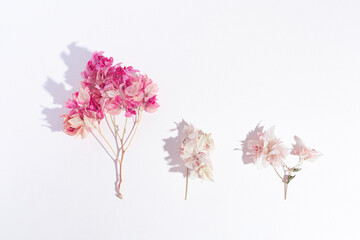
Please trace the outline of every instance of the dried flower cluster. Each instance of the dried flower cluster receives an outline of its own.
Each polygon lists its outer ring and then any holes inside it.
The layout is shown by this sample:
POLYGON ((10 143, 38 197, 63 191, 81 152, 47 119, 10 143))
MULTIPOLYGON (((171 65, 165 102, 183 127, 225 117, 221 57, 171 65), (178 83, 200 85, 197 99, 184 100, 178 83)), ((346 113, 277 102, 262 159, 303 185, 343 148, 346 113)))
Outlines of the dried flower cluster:
POLYGON ((157 97, 158 87, 152 80, 145 75, 140 74, 139 71, 130 66, 125 68, 119 63, 113 65, 113 58, 108 58, 103 56, 103 52, 95 52, 90 60, 87 64, 85 71, 81 73, 83 80, 81 83, 81 89, 73 94, 72 98, 65 103, 66 108, 70 109, 69 114, 63 115, 65 133, 72 136, 80 136, 84 139, 95 128, 106 142, 113 152, 120 164, 120 175, 118 191, 119 197, 123 197, 120 193, 121 175, 121 167, 124 154, 128 147, 126 143, 130 144, 140 122, 142 113, 144 111, 152 113, 158 109, 157 97), (101 132, 100 123, 108 114, 113 124, 113 132, 116 139, 120 144, 121 160, 101 132), (125 119, 125 123, 121 137, 119 133, 120 130, 115 123, 115 117, 122 113, 124 113, 125 119), (133 126, 127 134, 126 130, 127 118, 132 118, 133 126))
POLYGON ((157 85, 149 78, 145 75, 140 74, 138 70, 136 70, 132 67, 122 67, 120 63, 113 65, 113 58, 107 58, 102 55, 103 52, 95 52, 86 67, 85 71, 80 74, 83 78, 80 91, 73 94, 73 99, 68 100, 65 104, 66 108, 70 108, 70 113, 64 116, 64 124, 65 132, 69 135, 80 135, 84 138, 93 127, 95 122, 99 122, 108 114, 114 116, 118 115, 122 112, 125 112, 125 117, 137 116, 138 112, 144 110, 148 112, 154 112, 159 106, 156 95, 158 91, 157 85))
POLYGON ((294 172, 298 172, 302 169, 300 167, 304 161, 314 161, 321 156, 321 153, 314 149, 307 147, 304 143, 299 137, 295 136, 294 138, 296 143, 293 146, 291 150, 284 145, 280 139, 275 136, 274 131, 274 127, 272 127, 266 131, 263 131, 263 127, 256 127, 257 130, 253 132, 255 135, 255 137, 249 138, 244 141, 243 151, 245 151, 245 155, 250 158, 252 162, 260 166, 266 167, 270 165, 272 166, 277 174, 285 185, 285 200, 286 198, 288 185, 295 176, 294 172), (285 162, 286 158, 288 157, 289 153, 298 157, 298 163, 293 167, 289 167, 285 162), (278 171, 280 167, 284 172, 283 176, 280 175, 278 171))
MULTIPOLYGON (((213 169, 210 157, 210 153, 214 150, 214 142, 212 138, 211 139, 211 134, 207 134, 200 130, 195 129, 193 125, 191 124, 184 127, 183 132, 185 136, 181 148, 180 154, 180 158, 185 161, 185 165, 187 168, 187 185, 188 187, 188 183, 189 169, 190 171, 190 176, 194 177, 198 177, 202 179, 208 179, 213 181, 213 169)), ((186 188, 186 192, 185 199, 187 198, 187 186, 186 188)))

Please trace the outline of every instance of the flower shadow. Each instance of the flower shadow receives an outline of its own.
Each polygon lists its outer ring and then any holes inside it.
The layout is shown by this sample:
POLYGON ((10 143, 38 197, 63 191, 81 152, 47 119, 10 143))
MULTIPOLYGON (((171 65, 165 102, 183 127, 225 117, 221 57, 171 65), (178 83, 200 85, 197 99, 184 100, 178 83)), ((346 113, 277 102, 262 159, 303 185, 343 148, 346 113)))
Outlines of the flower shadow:
POLYGON ((254 157, 247 154, 253 149, 250 149, 249 144, 250 146, 249 141, 257 140, 260 133, 263 133, 263 126, 259 126, 259 123, 255 128, 255 129, 251 131, 247 134, 246 139, 242 141, 242 153, 243 151, 242 159, 244 164, 255 164, 254 157))
POLYGON ((51 129, 52 132, 62 131, 62 121, 60 116, 65 113, 65 108, 64 104, 66 100, 70 98, 72 93, 75 89, 79 88, 79 84, 81 80, 81 76, 80 74, 84 69, 88 60, 91 58, 91 52, 87 49, 83 47, 79 47, 75 41, 68 46, 69 53, 63 52, 60 55, 67 67, 67 71, 65 73, 65 81, 58 83, 48 76, 43 88, 53 97, 53 107, 43 107, 42 114, 45 115, 45 126, 51 129))
POLYGON ((174 137, 170 137, 166 139, 163 139, 164 143, 164 147, 163 148, 168 154, 169 155, 165 157, 165 159, 170 167, 169 172, 178 172, 182 174, 185 179, 187 173, 187 169, 185 165, 183 160, 180 157, 180 148, 182 144, 182 142, 185 137, 183 133, 183 129, 184 127, 189 125, 186 121, 182 120, 182 121, 178 123, 174 122, 176 126, 176 128, 170 129, 170 133, 171 132, 177 131, 177 135, 174 137))

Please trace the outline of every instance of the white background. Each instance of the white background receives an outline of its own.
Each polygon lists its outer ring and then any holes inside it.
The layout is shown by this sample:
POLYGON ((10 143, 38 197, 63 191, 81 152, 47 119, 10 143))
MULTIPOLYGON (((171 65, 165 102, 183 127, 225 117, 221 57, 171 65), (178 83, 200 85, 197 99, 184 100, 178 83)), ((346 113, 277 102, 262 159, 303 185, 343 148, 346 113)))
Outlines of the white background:
POLYGON ((250 239, 360 239, 359 226, 360 202, 359 187, 360 151, 359 128, 360 5, 359 1, 237 1, 193 1, 33 1, 6 1, 0 9, 1 47, 1 83, 0 106, 1 111, 0 184, 0 239, 250 239), (160 87, 159 98, 160 110, 153 114, 145 114, 142 124, 124 162, 123 201, 117 198, 114 191, 115 171, 113 162, 92 136, 83 140, 68 136, 61 132, 61 120, 58 116, 66 112, 62 107, 63 102, 70 97, 72 92, 79 89, 80 75, 91 53, 96 50, 102 50, 117 62, 133 66, 150 76, 160 87), (303 169, 289 186, 288 199, 283 201, 283 186, 271 168, 261 169, 242 162, 241 141, 261 121, 266 128, 276 125, 276 134, 290 147, 295 134, 304 139, 306 143, 322 152, 324 156, 314 163, 305 163, 303 169), (212 132, 217 147, 213 155, 215 183, 191 179, 189 183, 189 198, 184 202, 185 179, 183 175, 184 168, 176 158, 178 134, 175 125, 184 119, 207 132, 212 132))

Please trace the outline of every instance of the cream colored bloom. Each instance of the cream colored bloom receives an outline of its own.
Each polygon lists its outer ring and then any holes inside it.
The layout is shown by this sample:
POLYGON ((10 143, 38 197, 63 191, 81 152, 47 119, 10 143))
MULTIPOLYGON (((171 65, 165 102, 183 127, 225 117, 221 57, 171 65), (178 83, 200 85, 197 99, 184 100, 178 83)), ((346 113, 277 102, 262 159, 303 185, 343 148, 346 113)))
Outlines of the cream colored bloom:
POLYGON ((210 157, 210 153, 214 150, 214 142, 212 138, 211 139, 211 134, 207 134, 200 130, 195 129, 193 125, 191 124, 184 127, 183 132, 185 136, 181 149, 180 155, 181 159, 185 161, 185 166, 191 170, 191 176, 196 176, 202 179, 208 179, 213 181, 213 169, 210 157))

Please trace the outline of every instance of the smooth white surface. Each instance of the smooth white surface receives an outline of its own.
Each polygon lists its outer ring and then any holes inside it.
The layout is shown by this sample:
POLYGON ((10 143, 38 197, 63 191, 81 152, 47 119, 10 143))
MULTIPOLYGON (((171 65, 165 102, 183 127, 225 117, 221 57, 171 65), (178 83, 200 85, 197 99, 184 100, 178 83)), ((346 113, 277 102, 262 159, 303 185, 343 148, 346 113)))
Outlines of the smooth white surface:
POLYGON ((0 239, 235 239, 360 239, 359 226, 359 185, 360 153, 359 142, 360 18, 358 1, 165 1, 6 1, 0 9, 2 89, 0 96, 1 118, 0 183, 0 239), (90 53, 95 50, 102 50, 116 61, 131 65, 148 75, 160 85, 159 100, 161 107, 156 114, 146 114, 124 164, 123 200, 116 199, 114 190, 115 172, 113 162, 93 138, 75 139, 61 132, 61 105, 78 86, 79 77, 90 53), (276 134, 290 146, 294 134, 298 135, 307 143, 323 152, 324 156, 313 164, 308 163, 289 186, 288 201, 283 201, 283 186, 271 168, 260 170, 252 165, 243 165, 241 151, 237 151, 246 135, 260 120, 267 127, 277 125, 276 134), (214 155, 215 183, 191 180, 189 184, 189 201, 184 201, 185 178, 176 166, 170 166, 169 152, 164 149, 165 139, 169 142, 165 149, 171 148, 177 131, 170 131, 183 119, 208 132, 213 132, 217 150, 214 155))

